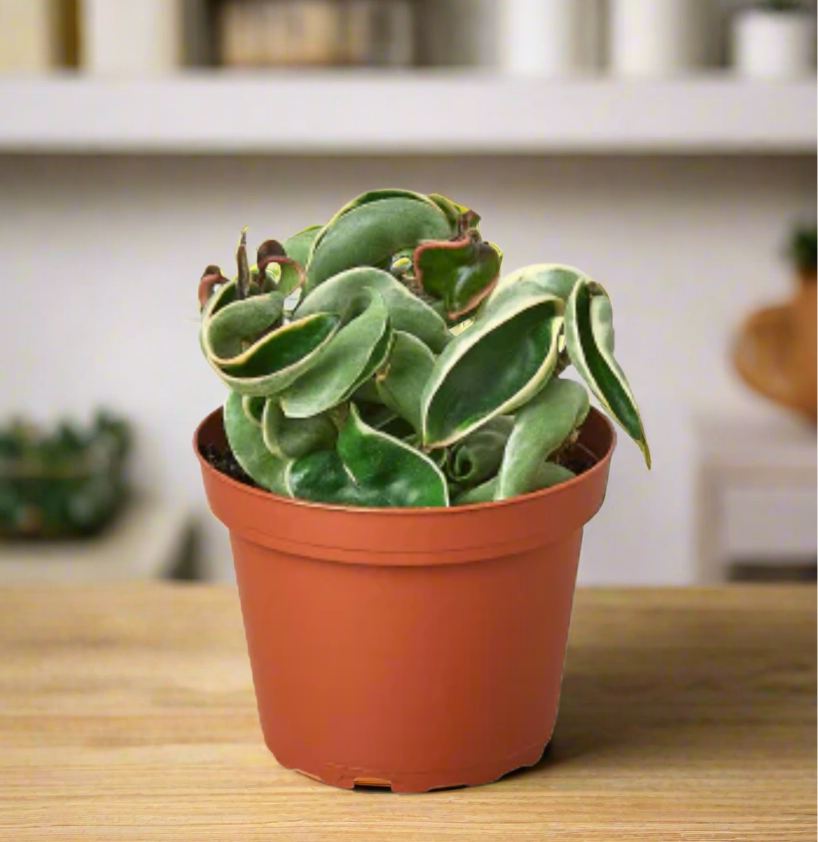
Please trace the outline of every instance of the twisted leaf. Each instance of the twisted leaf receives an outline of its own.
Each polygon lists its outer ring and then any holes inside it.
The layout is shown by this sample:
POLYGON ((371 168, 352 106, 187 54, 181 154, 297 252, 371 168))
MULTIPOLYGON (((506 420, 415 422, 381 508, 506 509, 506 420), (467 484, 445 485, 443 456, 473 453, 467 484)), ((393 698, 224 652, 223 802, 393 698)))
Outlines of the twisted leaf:
MULTIPOLYGON (((358 298, 367 302, 365 308, 342 328, 320 353, 319 357, 306 373, 285 390, 280 397, 282 410, 290 418, 307 418, 321 413, 347 400, 363 382, 370 378, 384 363, 388 355, 392 337, 387 308, 381 295, 373 290, 367 290, 358 298)), ((306 318, 319 318, 318 314, 306 318)))
MULTIPOLYGON (((535 481, 528 493, 555 486, 575 477, 574 473, 569 469, 551 462, 544 462, 537 468, 535 481)), ((453 503, 457 506, 495 501, 499 480, 497 476, 484 483, 459 495, 453 503)))
POLYGON ((230 303, 223 307, 213 316, 207 320, 204 338, 206 352, 216 364, 225 364, 242 354, 248 344, 255 342, 261 334, 278 324, 283 314, 284 304, 284 296, 277 291, 230 303))
POLYGON ((610 300, 602 287, 595 282, 580 280, 575 286, 567 304, 565 326, 566 349, 571 361, 595 395, 610 414, 634 440, 643 452, 646 463, 650 468, 650 452, 638 407, 625 375, 613 356, 614 346, 613 316, 610 300))
POLYGON ((419 245, 414 254, 415 277, 426 293, 442 301, 448 318, 454 320, 472 311, 489 294, 499 278, 502 258, 495 247, 467 234, 458 240, 441 242, 429 242, 419 245))
POLYGON ((542 391, 516 414, 513 430, 507 444, 498 479, 495 499, 505 499, 530 492, 541 486, 539 474, 542 464, 568 439, 572 432, 584 422, 590 407, 588 393, 584 386, 573 381, 553 378, 542 391))
POLYGON ((318 314, 287 325, 265 336, 242 354, 228 362, 214 366, 225 384, 233 390, 245 395, 271 396, 287 387, 314 364, 319 353, 333 337, 340 323, 340 318, 331 314, 318 314))
POLYGON ((204 311, 200 336, 203 351, 210 364, 228 387, 244 395, 269 396, 286 387, 311 366, 320 350, 332 337, 342 322, 336 314, 321 313, 278 327, 283 303, 282 293, 278 291, 237 300, 237 281, 227 283, 212 296, 204 311))
POLYGON ((498 416, 467 436, 455 446, 449 456, 447 470, 448 476, 457 484, 468 487, 482 483, 490 477, 495 476, 502 463, 505 449, 515 423, 511 416, 498 416))
POLYGON ((284 251, 287 257, 298 263, 301 267, 306 267, 314 243, 323 226, 312 226, 297 234, 285 240, 283 244, 284 251))
POLYGON ((441 209, 446 216, 453 230, 457 230, 462 215, 468 212, 469 209, 439 194, 433 193, 427 197, 432 201, 441 209))
POLYGON ((277 399, 272 397, 265 402, 261 423, 263 439, 268 451, 284 460, 300 458, 314 451, 334 448, 337 436, 337 429, 331 420, 324 415, 295 420, 286 417, 277 399))
POLYGON ((542 292, 531 285, 521 285, 514 294, 503 298, 497 306, 485 310, 468 329, 459 334, 438 358, 422 399, 423 442, 427 448, 436 448, 454 443, 493 417, 511 412, 534 396, 550 378, 556 364, 558 340, 563 322, 563 303, 558 298, 542 292))
POLYGON ((309 292, 339 272, 358 266, 379 266, 390 263, 392 255, 399 251, 416 245, 424 240, 446 240, 453 234, 449 220, 436 204, 426 197, 406 191, 378 191, 363 195, 346 206, 325 226, 315 239, 307 267, 307 291, 309 292))
POLYGON ((581 280, 588 280, 586 275, 573 267, 557 264, 534 264, 515 271, 505 276, 499 281, 489 297, 485 302, 484 307, 492 307, 501 296, 511 291, 519 284, 531 283, 545 292, 567 301, 577 282, 581 280))
POLYGON ((395 330, 395 336, 389 358, 382 373, 376 375, 375 382, 378 395, 383 403, 401 417, 411 423, 412 427, 419 433, 421 429, 421 396, 434 366, 434 356, 425 344, 410 334, 395 330))
POLYGON ((233 454, 241 467, 253 480, 261 486, 276 493, 289 495, 285 480, 286 461, 279 458, 270 452, 264 441, 261 426, 246 413, 243 404, 242 397, 232 391, 228 396, 224 409, 224 429, 233 454))
POLYGON ((352 403, 348 419, 339 436, 336 451, 322 451, 311 454, 291 464, 286 474, 289 492, 299 498, 331 504, 376 507, 436 507, 448 505, 448 492, 444 476, 430 459, 404 443, 366 425, 361 419, 356 407, 352 403))
POLYGON ((286 254, 282 245, 274 240, 268 240, 258 248, 256 266, 251 268, 251 275, 254 271, 257 277, 262 277, 269 284, 271 280, 267 269, 277 266, 278 274, 274 281, 276 289, 286 298, 304 284, 306 278, 303 265, 286 254))
POLYGON ((374 290, 382 297, 389 313, 390 322, 394 329, 412 334, 425 343, 434 353, 439 353, 451 339, 445 321, 430 307, 411 293, 407 288, 387 272, 372 267, 358 267, 339 273, 312 291, 300 304, 296 311, 298 318, 322 312, 343 313, 351 301, 364 290, 374 290))

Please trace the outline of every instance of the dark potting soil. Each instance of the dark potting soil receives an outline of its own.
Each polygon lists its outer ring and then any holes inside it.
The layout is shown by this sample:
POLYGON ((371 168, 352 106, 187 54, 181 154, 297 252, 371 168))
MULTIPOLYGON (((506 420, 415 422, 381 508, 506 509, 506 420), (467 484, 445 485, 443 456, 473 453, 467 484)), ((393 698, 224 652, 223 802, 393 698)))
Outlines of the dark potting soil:
POLYGON ((588 470, 596 464, 597 458, 590 450, 580 443, 577 442, 560 455, 559 462, 562 466, 571 470, 574 474, 579 475, 588 470))
POLYGON ((217 470, 234 480, 255 488, 261 487, 240 467, 228 444, 221 448, 213 444, 205 444, 201 449, 201 454, 206 461, 217 470))
MULTIPOLYGON (((202 447, 201 452, 206 461, 217 470, 234 480, 255 488, 261 488, 241 467, 227 444, 222 448, 212 444, 207 444, 202 447)), ((594 454, 580 443, 576 443, 560 454, 558 461, 562 465, 578 475, 590 469, 596 463, 597 459, 594 454)))

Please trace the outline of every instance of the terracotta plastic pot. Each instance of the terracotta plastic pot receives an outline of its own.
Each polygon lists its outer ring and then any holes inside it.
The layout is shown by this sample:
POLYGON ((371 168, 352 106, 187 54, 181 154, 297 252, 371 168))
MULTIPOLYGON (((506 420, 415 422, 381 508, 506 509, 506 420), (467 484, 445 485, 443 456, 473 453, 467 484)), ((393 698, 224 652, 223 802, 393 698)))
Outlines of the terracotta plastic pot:
POLYGON ((536 763, 548 744, 555 724, 583 528, 603 502, 616 434, 605 417, 593 410, 581 432, 581 442, 599 457, 594 468, 559 486, 509 501, 446 509, 347 509, 287 499, 232 481, 200 456, 202 446, 225 443, 220 410, 205 419, 194 437, 210 508, 230 531, 240 598, 262 729, 267 745, 281 764, 336 786, 383 785, 401 793, 488 783, 513 770, 536 763))

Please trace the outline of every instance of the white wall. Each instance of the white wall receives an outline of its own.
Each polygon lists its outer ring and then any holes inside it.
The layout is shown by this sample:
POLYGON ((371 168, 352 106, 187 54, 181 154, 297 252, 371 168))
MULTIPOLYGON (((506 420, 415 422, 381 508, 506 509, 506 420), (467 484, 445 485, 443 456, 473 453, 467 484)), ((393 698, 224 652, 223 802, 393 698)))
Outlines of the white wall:
POLYGON ((621 436, 606 505, 588 530, 581 574, 585 582, 684 583, 694 575, 690 530, 693 454, 690 415, 700 408, 734 408, 755 412, 760 404, 736 381, 727 362, 731 331, 752 305, 789 294, 788 272, 780 257, 782 239, 793 216, 815 210, 815 158, 460 158, 367 159, 87 158, 0 157, 0 417, 19 410, 45 418, 56 412, 85 413, 90 404, 105 403, 131 416, 138 424, 137 476, 159 494, 190 501, 207 523, 209 561, 224 576, 230 554, 220 528, 206 516, 190 439, 195 424, 222 399, 222 389, 198 353, 195 291, 202 268, 212 261, 229 268, 239 228, 249 223, 252 241, 284 236, 325 219, 348 198, 373 186, 401 186, 444 193, 481 211, 486 235, 504 247, 507 269, 542 260, 574 263, 601 280, 614 298, 618 353, 640 401, 654 454, 654 471, 646 473, 636 447, 621 436))

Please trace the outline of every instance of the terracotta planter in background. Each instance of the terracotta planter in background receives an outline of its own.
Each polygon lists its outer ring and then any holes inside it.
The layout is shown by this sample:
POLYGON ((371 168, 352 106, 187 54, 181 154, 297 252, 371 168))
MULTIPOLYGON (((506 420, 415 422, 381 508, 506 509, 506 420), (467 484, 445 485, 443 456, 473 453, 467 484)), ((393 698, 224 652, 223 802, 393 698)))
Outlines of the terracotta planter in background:
POLYGON ((213 468, 199 453, 204 444, 225 444, 220 410, 207 417, 195 435, 209 507, 230 530, 243 616, 262 729, 267 745, 281 764, 339 787, 376 783, 403 792, 488 783, 517 768, 537 763, 550 739, 555 724, 583 528, 602 504, 616 435, 607 419, 592 409, 579 440, 599 457, 596 466, 563 485, 508 501, 450 509, 345 509, 283 498, 234 481, 213 468))
POLYGON ((816 315, 816 283, 814 274, 801 277, 797 294, 790 303, 763 308, 750 316, 740 329, 734 352, 734 364, 739 374, 750 387, 771 400, 795 410, 815 423, 818 416, 817 368, 818 322, 816 315))

